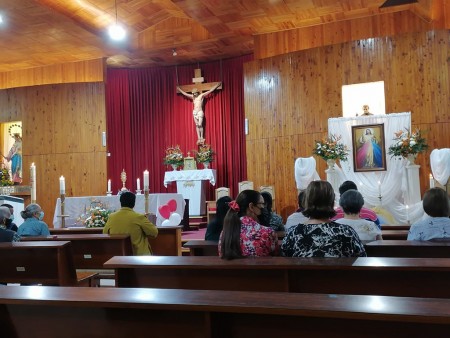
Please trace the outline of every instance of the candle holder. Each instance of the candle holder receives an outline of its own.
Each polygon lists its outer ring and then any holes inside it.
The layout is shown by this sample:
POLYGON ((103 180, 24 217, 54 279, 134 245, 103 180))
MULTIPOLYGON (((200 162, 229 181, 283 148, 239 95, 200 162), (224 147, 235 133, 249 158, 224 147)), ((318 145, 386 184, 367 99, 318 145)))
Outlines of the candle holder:
POLYGON ((142 195, 142 190, 136 190, 136 195, 142 195))
POLYGON ((106 194, 108 196, 112 196, 112 191, 107 191, 106 194))
POLYGON ((125 171, 123 168, 123 172, 122 170, 120 177, 121 175, 121 180, 123 185, 121 189, 121 191, 128 191, 128 190, 125 185, 126 184, 127 176, 125 171))
POLYGON ((149 213, 149 191, 148 187, 146 188, 144 188, 144 192, 145 198, 144 202, 145 208, 145 215, 148 215, 149 213))
POLYGON ((61 201, 60 208, 60 215, 56 216, 61 218, 61 228, 65 228, 65 218, 69 217, 69 215, 65 215, 65 194, 61 194, 60 197, 61 201))
POLYGON ((382 206, 382 198, 381 193, 378 197, 379 201, 379 205, 382 206))

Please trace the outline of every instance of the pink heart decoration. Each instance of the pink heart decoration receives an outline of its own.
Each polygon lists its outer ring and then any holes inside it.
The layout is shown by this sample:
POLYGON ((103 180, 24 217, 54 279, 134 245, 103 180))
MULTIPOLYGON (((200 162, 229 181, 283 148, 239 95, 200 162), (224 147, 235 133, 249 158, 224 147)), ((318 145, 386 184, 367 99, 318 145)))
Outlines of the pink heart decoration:
POLYGON ((168 205, 171 212, 172 212, 176 211, 177 207, 177 203, 176 200, 172 199, 168 201, 167 204, 168 205))
POLYGON ((158 210, 160 214, 163 218, 168 219, 170 216, 171 210, 170 212, 170 207, 167 205, 162 205, 158 207, 158 210))

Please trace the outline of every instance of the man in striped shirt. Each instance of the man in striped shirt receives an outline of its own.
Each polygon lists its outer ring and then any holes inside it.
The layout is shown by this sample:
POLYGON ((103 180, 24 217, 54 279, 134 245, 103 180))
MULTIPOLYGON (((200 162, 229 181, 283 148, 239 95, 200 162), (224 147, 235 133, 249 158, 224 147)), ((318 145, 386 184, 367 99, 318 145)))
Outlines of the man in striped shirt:
MULTIPOLYGON (((379 221, 378 217, 375 212, 369 209, 362 207, 361 212, 360 210, 359 218, 374 222, 377 226, 381 229, 380 221, 379 221)), ((357 190, 357 185, 352 181, 344 181, 339 188, 339 191, 340 195, 341 195, 348 190, 353 189, 353 190, 357 190)), ((337 207, 335 210, 336 212, 336 216, 331 219, 333 220, 337 220, 343 218, 344 218, 344 213, 341 207, 337 207)))

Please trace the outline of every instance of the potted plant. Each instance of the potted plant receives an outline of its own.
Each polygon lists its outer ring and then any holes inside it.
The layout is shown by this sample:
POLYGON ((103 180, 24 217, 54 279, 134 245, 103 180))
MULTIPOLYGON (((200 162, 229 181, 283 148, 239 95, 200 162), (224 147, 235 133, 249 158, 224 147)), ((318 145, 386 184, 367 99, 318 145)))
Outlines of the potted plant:
POLYGON ((402 157, 408 159, 413 165, 418 153, 425 152, 428 147, 426 140, 422 135, 422 133, 418 127, 413 133, 407 128, 405 128, 405 131, 401 130, 395 133, 395 137, 392 139, 396 142, 388 148, 388 153, 394 157, 402 157))
POLYGON ((171 165, 175 171, 178 167, 183 165, 184 158, 183 155, 182 151, 180 149, 179 145, 175 145, 177 146, 172 146, 168 147, 165 151, 166 155, 163 160, 165 165, 171 165))

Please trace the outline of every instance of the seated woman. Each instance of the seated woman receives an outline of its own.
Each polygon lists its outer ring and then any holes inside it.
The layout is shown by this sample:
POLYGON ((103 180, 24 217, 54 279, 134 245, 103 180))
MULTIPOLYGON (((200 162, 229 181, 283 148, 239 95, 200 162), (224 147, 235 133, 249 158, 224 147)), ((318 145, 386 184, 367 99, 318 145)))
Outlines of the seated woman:
POLYGON ((21 236, 49 236, 50 234, 47 224, 42 221, 43 217, 44 217, 44 213, 41 208, 38 204, 32 203, 27 206, 24 211, 21 211, 21 217, 25 220, 23 224, 20 225, 17 234, 21 236))
POLYGON ((337 219, 335 222, 341 224, 349 225, 356 231, 361 241, 365 241, 382 240, 381 230, 378 227, 374 222, 359 218, 361 209, 364 204, 364 199, 361 193, 356 190, 350 189, 343 193, 340 197, 339 204, 343 210, 344 214, 344 218, 337 219))
POLYGON ((7 225, 7 220, 11 218, 11 214, 9 208, 4 206, 0 206, 0 242, 16 242, 20 241, 20 237, 16 232, 11 230, 7 228, 6 223, 7 225))
POLYGON ((265 202, 266 209, 263 209, 263 212, 267 218, 267 223, 262 225, 270 226, 274 231, 284 231, 284 226, 282 217, 274 212, 272 209, 273 202, 271 194, 267 192, 262 192, 261 194, 265 202))
POLYGON ((335 215, 334 206, 335 195, 332 187, 330 183, 326 181, 312 181, 308 186, 306 190, 304 215, 310 218, 305 223, 290 227, 283 240, 281 248, 281 252, 283 256, 292 257, 356 257, 360 256, 365 257, 366 253, 362 243, 354 229, 347 225, 339 224, 329 219, 335 215))
POLYGON ((436 187, 429 190, 424 194, 423 201, 423 208, 426 214, 429 216, 411 225, 407 239, 412 240, 424 241, 436 239, 450 239, 450 203, 449 198, 445 190, 436 187))
POLYGON ((265 204, 264 200, 260 193, 254 190, 244 190, 237 196, 236 200, 229 203, 230 209, 227 213, 224 220, 223 230, 220 236, 218 247, 219 251, 219 256, 224 259, 232 259, 250 256, 265 256, 276 255, 278 251, 278 241, 276 233, 269 227, 262 226, 259 222, 259 217, 261 217, 265 204))
POLYGON ((229 209, 228 203, 232 201, 229 196, 223 196, 217 200, 216 205, 216 215, 214 219, 207 224, 207 228, 205 236, 205 240, 218 241, 223 228, 223 224, 225 216, 229 209))

